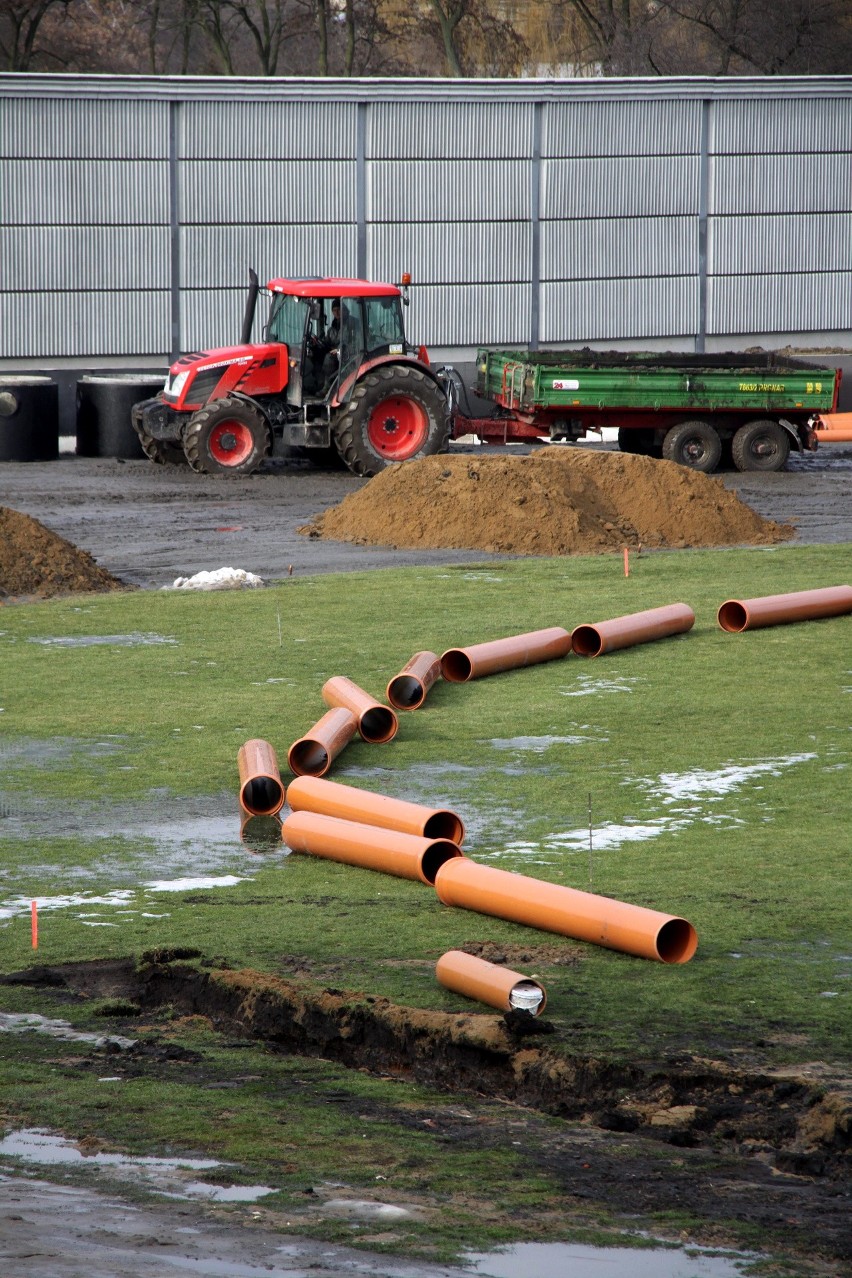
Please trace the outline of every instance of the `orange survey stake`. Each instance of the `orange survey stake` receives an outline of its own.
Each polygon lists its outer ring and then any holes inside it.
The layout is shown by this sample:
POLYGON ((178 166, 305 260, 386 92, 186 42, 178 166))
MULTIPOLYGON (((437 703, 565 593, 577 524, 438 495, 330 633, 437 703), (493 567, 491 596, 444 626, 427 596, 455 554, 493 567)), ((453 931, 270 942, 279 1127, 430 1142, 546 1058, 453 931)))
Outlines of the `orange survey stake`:
POLYGON ((303 775, 290 783, 287 794, 288 802, 292 810, 304 810, 433 839, 447 839, 456 844, 462 843, 465 832, 464 824, 457 814, 447 809, 432 808, 352 786, 303 775))
POLYGON ((473 862, 468 857, 446 863, 437 870, 435 886, 440 900, 446 905, 457 906, 665 963, 675 964, 687 962, 698 948, 695 928, 685 919, 473 862))
POLYGON ((297 811, 290 814, 282 824, 282 839, 293 851, 306 853, 434 885, 436 872, 448 860, 462 857, 461 851, 456 844, 444 839, 430 839, 305 811, 297 811))

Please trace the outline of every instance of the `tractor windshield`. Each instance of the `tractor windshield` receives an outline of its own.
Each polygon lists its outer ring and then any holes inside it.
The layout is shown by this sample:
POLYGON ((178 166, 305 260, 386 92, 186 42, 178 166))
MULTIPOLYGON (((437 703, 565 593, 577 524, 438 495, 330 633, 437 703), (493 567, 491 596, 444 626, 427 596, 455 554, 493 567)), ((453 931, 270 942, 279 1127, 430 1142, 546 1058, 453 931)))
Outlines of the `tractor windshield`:
POLYGON ((310 303, 310 299, 283 294, 276 294, 273 298, 267 330, 269 340, 283 343, 292 348, 300 348, 304 339, 310 303))
POLYGON ((404 330, 399 296, 367 297, 363 299, 365 325, 365 348, 367 352, 379 351, 395 346, 404 346, 404 330))

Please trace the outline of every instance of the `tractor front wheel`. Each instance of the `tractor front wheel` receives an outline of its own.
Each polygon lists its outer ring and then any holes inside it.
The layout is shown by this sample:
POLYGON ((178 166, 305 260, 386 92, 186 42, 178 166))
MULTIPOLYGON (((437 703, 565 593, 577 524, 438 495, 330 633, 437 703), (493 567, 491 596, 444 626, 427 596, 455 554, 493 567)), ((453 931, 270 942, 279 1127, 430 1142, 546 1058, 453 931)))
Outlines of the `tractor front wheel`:
POLYGON ((351 398, 332 427, 337 449, 350 470, 358 476, 373 476, 390 464, 446 452, 449 445, 450 427, 445 396, 439 386, 419 368, 403 365, 374 368, 354 388, 351 398))
POLYGON ((191 468, 200 473, 250 474, 258 468, 271 449, 271 436, 268 424, 262 414, 250 404, 237 398, 227 398, 214 401, 193 414, 184 432, 184 453, 191 468))

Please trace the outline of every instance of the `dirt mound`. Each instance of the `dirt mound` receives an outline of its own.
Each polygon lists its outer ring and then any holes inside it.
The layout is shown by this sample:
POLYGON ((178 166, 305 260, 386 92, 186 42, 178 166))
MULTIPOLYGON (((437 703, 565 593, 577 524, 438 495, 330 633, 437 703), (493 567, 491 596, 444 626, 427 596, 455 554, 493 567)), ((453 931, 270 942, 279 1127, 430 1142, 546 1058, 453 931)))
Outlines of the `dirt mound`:
POLYGON ((102 592, 126 588, 123 583, 98 566, 92 556, 74 546, 49 530, 36 520, 19 512, 0 506, 0 599, 17 596, 34 596, 40 598, 83 592, 102 592))
POLYGON ((793 527, 765 520, 724 487, 722 481, 671 463, 632 455, 546 447, 526 457, 437 456, 390 467, 298 531, 314 537, 403 548, 477 549, 495 553, 542 556, 612 552, 625 546, 690 547, 776 543, 794 536, 793 527))

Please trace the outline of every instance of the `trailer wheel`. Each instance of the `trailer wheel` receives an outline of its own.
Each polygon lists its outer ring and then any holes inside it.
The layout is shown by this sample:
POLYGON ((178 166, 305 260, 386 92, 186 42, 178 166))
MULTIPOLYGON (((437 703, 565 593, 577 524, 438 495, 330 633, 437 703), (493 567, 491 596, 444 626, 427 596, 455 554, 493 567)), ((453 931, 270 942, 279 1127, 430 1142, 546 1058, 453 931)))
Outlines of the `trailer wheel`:
POLYGON ((271 449, 271 434, 266 420, 258 410, 245 401, 233 397, 215 401, 193 414, 184 432, 184 453, 192 469, 201 473, 250 474, 258 468, 271 449))
POLYGON ((338 449, 350 471, 361 476, 373 476, 390 464, 446 452, 449 446, 450 428, 446 400, 439 386, 417 367, 395 365, 377 368, 365 375, 355 387, 349 402, 331 429, 338 449))
POLYGON ((664 459, 673 461, 703 473, 709 473, 715 470, 721 457, 721 441, 718 433, 710 423, 701 419, 679 422, 668 431, 663 441, 662 454, 664 459))
POLYGON ((790 454, 790 441, 786 432, 777 422, 770 420, 756 420, 743 425, 734 435, 732 443, 732 455, 734 464, 739 471, 781 471, 784 467, 790 454))

